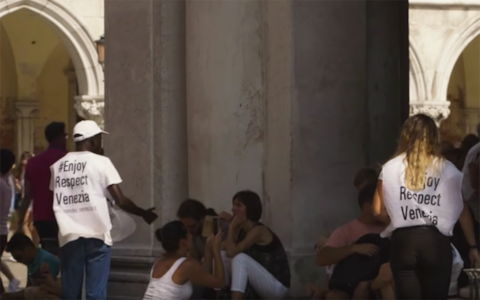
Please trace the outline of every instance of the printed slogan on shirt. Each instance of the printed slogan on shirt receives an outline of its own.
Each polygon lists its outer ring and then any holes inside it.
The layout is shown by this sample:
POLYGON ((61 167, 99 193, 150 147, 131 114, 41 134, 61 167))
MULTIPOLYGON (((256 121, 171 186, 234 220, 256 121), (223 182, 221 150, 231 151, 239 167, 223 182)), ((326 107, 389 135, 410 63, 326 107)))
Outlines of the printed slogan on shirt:
MULTIPOLYGON (((72 161, 65 160, 60 163, 58 167, 58 173, 55 177, 54 185, 55 189, 55 199, 58 205, 67 206, 75 204, 90 202, 89 194, 83 191, 89 186, 88 176, 85 173, 87 162, 77 162, 76 160, 72 161)), ((80 209, 64 207, 63 210, 67 213, 71 213, 96 210, 96 207, 88 206, 89 207, 78 208, 80 209)))
POLYGON ((442 199, 441 194, 436 192, 440 182, 440 178, 436 177, 426 177, 424 188, 422 191, 414 192, 410 191, 404 186, 400 186, 400 196, 402 216, 404 220, 428 219, 434 225, 438 225, 438 217, 433 213, 431 209, 435 210, 434 207, 441 207, 442 199), (403 205, 404 201, 413 201, 420 205, 424 207, 415 207, 414 203, 403 205), (428 189, 428 193, 424 191, 428 187, 434 190, 428 189))

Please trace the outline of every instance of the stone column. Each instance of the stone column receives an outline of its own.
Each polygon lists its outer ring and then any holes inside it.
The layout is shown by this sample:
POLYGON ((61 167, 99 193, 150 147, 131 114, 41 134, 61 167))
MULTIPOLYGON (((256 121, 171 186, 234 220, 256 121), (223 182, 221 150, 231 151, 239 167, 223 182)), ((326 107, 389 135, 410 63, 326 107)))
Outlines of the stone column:
POLYGON ((154 231, 162 224, 175 218, 175 213, 178 206, 187 196, 186 106, 185 97, 185 2, 176 0, 169 1, 146 0, 142 1, 120 0, 107 0, 105 3, 106 47, 105 85, 106 89, 105 128, 111 134, 105 138, 105 152, 113 161, 124 181, 121 186, 125 194, 142 207, 146 208, 155 206, 160 219, 150 226, 145 224, 140 218, 136 218, 137 230, 135 234, 114 246, 112 250, 112 263, 108 293, 110 299, 140 299, 145 291, 151 266, 160 252, 160 245, 156 242, 154 231))
MULTIPOLYGON (((303 295, 305 284, 310 281, 324 282, 325 276, 321 269, 315 266, 313 246, 320 235, 330 233, 337 227, 357 216, 356 192, 352 183, 355 173, 370 161, 380 161, 392 150, 398 129, 404 117, 409 98, 399 96, 389 100, 387 96, 396 93, 408 95, 404 80, 408 75, 408 48, 402 42, 389 39, 386 34, 398 35, 405 23, 405 5, 379 7, 377 13, 399 14, 396 19, 380 18, 375 25, 388 27, 382 34, 375 32, 367 22, 367 1, 187 1, 187 70, 189 170, 189 195, 219 210, 231 208, 231 196, 240 189, 251 189, 262 195, 264 208, 263 221, 279 235, 290 257, 292 274, 291 297, 303 295), (391 44, 399 47, 382 76, 393 77, 381 81, 378 72, 372 73, 381 63, 367 60, 370 51, 391 44), (391 130, 379 130, 383 118, 377 121, 380 114, 395 118, 387 123, 395 127, 391 130), (374 79, 384 91, 382 97, 369 94, 369 83, 375 88, 374 79), (371 124, 375 124, 375 139, 371 141, 369 135, 371 124), (381 39, 371 49, 367 37, 381 39), (372 151, 373 147, 383 147, 381 151, 372 151), (373 109, 376 101, 381 107, 373 109)), ((386 53, 382 53, 383 61, 388 60, 386 53)), ((406 30, 399 40, 404 41, 406 30)))
POLYGON ((368 121, 366 141, 367 163, 372 166, 377 166, 389 159, 396 149, 396 138, 384 139, 389 136, 393 137, 398 136, 401 126, 409 115, 409 53, 404 50, 409 48, 408 31, 408 0, 393 0, 389 1, 367 1, 367 108, 368 121))
MULTIPOLYGON (((67 132, 72 136, 73 129, 77 121, 77 112, 75 108, 76 103, 75 98, 78 93, 78 84, 75 70, 71 64, 70 67, 64 71, 67 77, 69 86, 68 91, 69 111, 68 109, 69 119, 68 117, 69 122, 67 132)), ((71 137, 69 140, 69 146, 71 150, 75 149, 75 144, 71 137)))
POLYGON ((465 122, 465 132, 468 134, 473 134, 477 135, 478 133, 478 125, 480 121, 480 110, 477 108, 465 108, 462 112, 465 122))
POLYGON ((37 101, 30 99, 20 99, 15 101, 16 117, 16 125, 17 157, 19 158, 23 152, 28 151, 33 153, 34 147, 34 135, 35 131, 34 126, 34 121, 38 115, 39 104, 37 101))

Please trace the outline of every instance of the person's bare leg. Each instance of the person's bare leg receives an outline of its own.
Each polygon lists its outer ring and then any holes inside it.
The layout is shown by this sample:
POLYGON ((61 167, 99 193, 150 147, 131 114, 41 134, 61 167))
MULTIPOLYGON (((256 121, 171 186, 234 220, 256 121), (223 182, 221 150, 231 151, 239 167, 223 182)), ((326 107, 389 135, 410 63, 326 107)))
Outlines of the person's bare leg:
POLYGON ((328 300, 348 300, 352 298, 346 293, 341 291, 335 290, 334 291, 330 291, 325 295, 325 299, 328 300))
POLYGON ((15 278, 9 267, 6 263, 2 261, 0 264, 0 271, 6 276, 9 281, 11 281, 15 278))
POLYGON ((380 295, 382 300, 396 300, 395 293, 392 282, 381 289, 380 290, 380 295))
POLYGON ((28 210, 25 215, 23 224, 22 229, 24 234, 28 236, 31 240, 32 239, 32 235, 30 229, 30 224, 29 226, 31 219, 31 214, 32 214, 30 210, 28 210))
POLYGON ((370 286, 369 282, 360 282, 356 288, 353 295, 353 299, 369 299, 370 297, 370 293, 369 286, 370 286))

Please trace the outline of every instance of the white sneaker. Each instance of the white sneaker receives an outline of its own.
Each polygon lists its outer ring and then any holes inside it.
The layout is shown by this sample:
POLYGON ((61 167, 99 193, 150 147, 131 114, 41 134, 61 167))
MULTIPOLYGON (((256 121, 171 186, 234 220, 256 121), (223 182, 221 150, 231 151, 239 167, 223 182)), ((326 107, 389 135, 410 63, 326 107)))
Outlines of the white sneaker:
POLYGON ((9 289, 9 292, 17 292, 19 288, 20 282, 20 281, 14 278, 12 281, 10 281, 8 289, 9 289))

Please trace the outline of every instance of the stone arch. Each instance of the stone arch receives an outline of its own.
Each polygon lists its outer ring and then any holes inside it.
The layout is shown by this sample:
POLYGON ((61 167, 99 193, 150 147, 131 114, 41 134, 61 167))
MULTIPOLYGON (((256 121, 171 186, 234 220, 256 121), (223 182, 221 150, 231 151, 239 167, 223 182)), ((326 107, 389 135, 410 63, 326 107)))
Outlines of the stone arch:
POLYGON ((410 68, 409 72, 410 90, 410 101, 415 103, 419 102, 423 102, 428 98, 427 92, 427 88, 425 83, 424 72, 419 55, 417 51, 417 47, 415 41, 411 39, 409 41, 409 64, 410 68))
POLYGON ((435 101, 447 101, 448 84, 449 84, 450 77, 456 62, 464 50, 476 36, 480 35, 480 14, 467 20, 458 27, 450 36, 445 46, 437 65, 433 82, 432 91, 432 96, 435 101))
POLYGON ((98 55, 96 49, 94 40, 90 35, 88 31, 72 10, 57 0, 11 0, 0 2, 0 18, 10 13, 23 9, 27 9, 41 16, 51 28, 58 35, 65 45, 70 55, 76 71, 81 98, 103 98, 104 91, 103 78, 103 71, 101 66, 98 62, 98 55))

